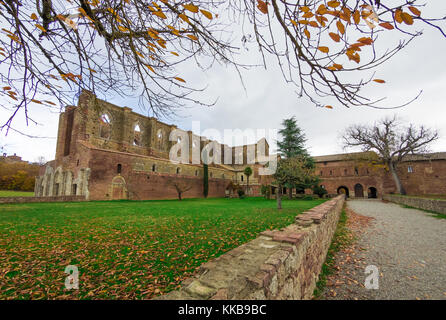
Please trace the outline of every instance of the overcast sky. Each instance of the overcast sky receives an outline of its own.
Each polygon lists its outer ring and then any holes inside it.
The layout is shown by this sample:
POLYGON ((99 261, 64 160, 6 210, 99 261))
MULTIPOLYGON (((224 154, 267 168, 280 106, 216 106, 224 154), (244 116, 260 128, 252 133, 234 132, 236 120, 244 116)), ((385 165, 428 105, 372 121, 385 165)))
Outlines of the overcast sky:
MULTIPOLYGON (((370 124, 388 115, 397 114, 405 121, 438 129, 441 137, 438 141, 431 145, 431 150, 437 152, 446 151, 446 74, 445 59, 446 41, 438 31, 426 27, 420 28, 424 30, 424 35, 418 38, 396 56, 376 70, 377 77, 386 80, 386 84, 376 84, 367 92, 373 97, 387 97, 388 105, 392 106, 406 101, 416 96, 419 91, 424 90, 419 99, 408 106, 397 110, 379 110, 363 107, 348 109, 333 102, 334 109, 317 108, 304 98, 298 98, 292 85, 287 85, 277 67, 272 63, 268 63, 268 69, 256 68, 243 72, 243 78, 246 88, 245 92, 236 73, 232 68, 218 66, 204 73, 188 65, 180 71, 181 76, 190 83, 200 85, 207 84, 208 88, 203 94, 204 101, 212 101, 218 98, 216 105, 209 108, 192 106, 181 111, 177 118, 164 121, 176 124, 180 128, 190 131, 193 121, 200 121, 201 130, 209 128, 219 129, 223 134, 223 129, 279 129, 283 119, 295 116, 308 139, 307 146, 312 155, 323 155, 343 152, 340 135, 347 126, 358 123, 370 124)), ((16 153, 29 161, 34 161, 37 157, 44 156, 48 161, 54 158, 59 114, 36 106, 32 114, 34 119, 41 124, 25 126, 24 119, 17 119, 16 127, 29 134, 48 138, 28 138, 11 131, 6 137, 3 132, 0 137, 0 144, 8 154, 16 153)), ((135 112, 145 114, 145 110, 138 109, 136 100, 126 100, 108 95, 107 100, 112 103, 133 108, 135 112)), ((432 1, 431 7, 427 12, 442 16, 446 15, 446 1, 432 1)), ((245 59, 258 57, 255 51, 251 50, 245 53, 245 59)), ((0 108, 0 114, 3 123, 8 114, 6 110, 0 108)), ((397 38, 387 40, 390 46, 397 38)))

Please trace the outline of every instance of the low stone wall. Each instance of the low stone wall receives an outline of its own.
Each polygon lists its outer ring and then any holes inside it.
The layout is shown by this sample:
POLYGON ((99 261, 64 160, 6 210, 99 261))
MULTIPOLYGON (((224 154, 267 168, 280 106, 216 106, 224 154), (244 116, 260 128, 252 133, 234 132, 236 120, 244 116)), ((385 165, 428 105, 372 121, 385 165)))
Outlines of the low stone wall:
POLYGON ((440 200, 424 198, 405 196, 391 194, 382 195, 384 200, 421 209, 432 211, 439 213, 446 214, 446 200, 440 200))
POLYGON ((85 196, 57 196, 52 197, 0 197, 0 204, 21 203, 25 203, 46 202, 64 202, 81 201, 85 201, 85 196))
POLYGON ((323 264, 340 216, 344 201, 344 196, 340 195, 296 217, 295 223, 280 230, 266 231, 261 233, 259 237, 228 252, 200 266, 199 272, 193 277, 186 280, 182 283, 182 288, 157 298, 164 300, 186 299, 210 299, 214 300, 239 299, 311 299, 323 264))

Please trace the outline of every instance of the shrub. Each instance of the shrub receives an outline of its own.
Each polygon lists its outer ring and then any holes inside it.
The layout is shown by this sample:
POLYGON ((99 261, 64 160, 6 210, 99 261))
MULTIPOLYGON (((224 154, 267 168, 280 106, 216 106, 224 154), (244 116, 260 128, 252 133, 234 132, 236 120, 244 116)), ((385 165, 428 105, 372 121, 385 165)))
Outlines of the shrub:
POLYGON ((321 186, 315 186, 313 189, 313 193, 319 196, 319 198, 321 198, 325 195, 327 194, 327 190, 321 186))
POLYGON ((239 198, 243 199, 245 196, 245 192, 241 189, 237 190, 237 191, 239 198))

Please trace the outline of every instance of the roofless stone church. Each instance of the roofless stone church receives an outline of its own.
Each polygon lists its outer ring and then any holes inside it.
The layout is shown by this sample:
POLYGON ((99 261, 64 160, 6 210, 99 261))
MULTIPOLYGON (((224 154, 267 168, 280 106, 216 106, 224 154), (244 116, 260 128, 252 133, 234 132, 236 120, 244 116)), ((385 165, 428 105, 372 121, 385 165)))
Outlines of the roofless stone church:
MULTIPOLYGON (((169 152, 176 141, 170 141, 169 136, 172 130, 179 130, 176 126, 163 123, 152 117, 146 117, 136 113, 127 107, 120 107, 99 99, 90 92, 82 91, 77 106, 67 106, 64 112, 60 114, 55 159, 44 166, 36 180, 35 193, 37 197, 81 196, 89 200, 107 200, 128 199, 139 200, 177 198, 176 184, 181 183, 189 187, 182 197, 196 198, 203 197, 203 165, 201 161, 185 163, 172 162, 169 157, 169 152)), ((220 163, 212 163, 208 165, 209 189, 209 197, 223 197, 228 195, 230 185, 236 183, 246 188, 247 178, 243 172, 248 165, 253 169, 253 173, 249 178, 249 195, 260 196, 261 185, 271 185, 272 177, 258 174, 264 167, 256 157, 250 159, 250 154, 269 156, 269 145, 265 138, 260 140, 255 144, 232 147, 194 135, 191 131, 182 131, 190 140, 198 142, 200 151, 211 143, 219 150, 220 163)), ((351 197, 364 197, 373 198, 397 191, 389 172, 383 167, 357 162, 353 153, 315 157, 316 165, 316 172, 322 179, 321 185, 326 188, 329 194, 344 193, 351 197)), ((446 194, 446 153, 432 153, 434 154, 408 156, 398 169, 403 184, 408 194, 417 195, 430 194, 446 194)), ((193 147, 192 142, 189 146, 189 160, 193 159, 193 147)))

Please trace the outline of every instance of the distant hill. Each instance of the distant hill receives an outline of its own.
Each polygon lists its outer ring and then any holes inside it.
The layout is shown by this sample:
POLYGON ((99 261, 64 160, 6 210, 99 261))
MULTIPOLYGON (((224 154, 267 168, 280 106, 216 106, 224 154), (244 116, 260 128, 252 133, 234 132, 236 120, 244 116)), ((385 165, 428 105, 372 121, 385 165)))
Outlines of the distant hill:
POLYGON ((35 181, 35 177, 38 176, 40 165, 35 163, 31 164, 25 161, 9 161, 11 160, 4 157, 0 157, 0 190, 32 191, 34 190, 35 181))

